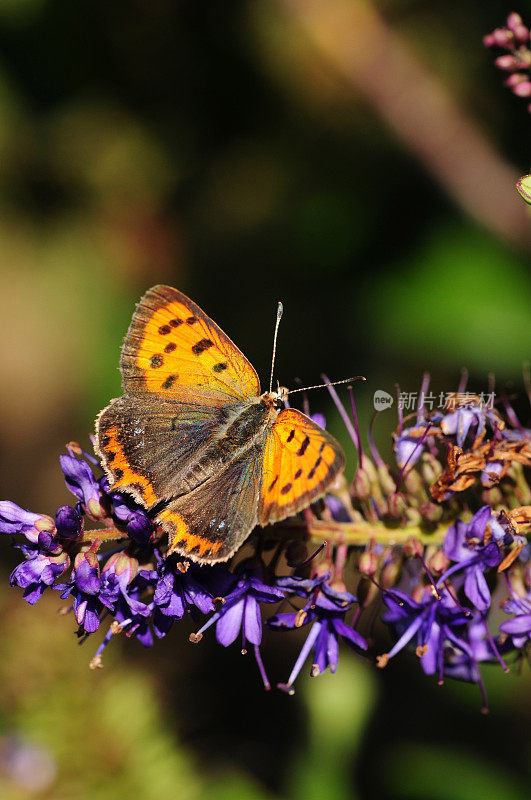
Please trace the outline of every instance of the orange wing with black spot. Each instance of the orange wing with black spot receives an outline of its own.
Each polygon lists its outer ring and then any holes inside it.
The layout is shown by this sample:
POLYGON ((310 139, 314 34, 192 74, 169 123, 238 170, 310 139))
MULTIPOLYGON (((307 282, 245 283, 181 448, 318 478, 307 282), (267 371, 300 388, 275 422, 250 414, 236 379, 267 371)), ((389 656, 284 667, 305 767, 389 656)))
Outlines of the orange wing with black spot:
POLYGON ((298 410, 289 408, 282 411, 273 425, 265 446, 259 516, 261 525, 284 519, 306 507, 324 494, 336 475, 343 470, 345 461, 344 453, 336 440, 327 432, 298 410))
POLYGON ((224 333, 200 308, 182 293, 171 287, 158 285, 148 290, 139 303, 135 312, 123 345, 120 365, 123 388, 126 393, 148 392, 172 399, 196 400, 200 394, 211 403, 219 405, 235 399, 243 400, 260 394, 259 380, 254 368, 232 341, 224 333))

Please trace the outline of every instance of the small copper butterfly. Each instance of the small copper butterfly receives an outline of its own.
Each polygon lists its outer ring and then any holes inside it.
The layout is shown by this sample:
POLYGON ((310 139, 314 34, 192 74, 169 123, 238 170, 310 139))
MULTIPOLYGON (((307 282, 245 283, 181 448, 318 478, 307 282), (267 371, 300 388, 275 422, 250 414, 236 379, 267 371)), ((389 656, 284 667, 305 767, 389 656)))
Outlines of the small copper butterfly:
POLYGON ((128 493, 154 514, 154 519, 169 535, 170 549, 202 564, 228 560, 255 528, 289 517, 323 495, 337 474, 344 469, 344 453, 336 440, 300 411, 285 406, 287 390, 261 392, 258 376, 249 361, 225 334, 196 304, 174 288, 159 285, 148 290, 136 308, 121 351, 120 367, 124 394, 101 412, 96 421, 96 449, 113 490, 128 493))

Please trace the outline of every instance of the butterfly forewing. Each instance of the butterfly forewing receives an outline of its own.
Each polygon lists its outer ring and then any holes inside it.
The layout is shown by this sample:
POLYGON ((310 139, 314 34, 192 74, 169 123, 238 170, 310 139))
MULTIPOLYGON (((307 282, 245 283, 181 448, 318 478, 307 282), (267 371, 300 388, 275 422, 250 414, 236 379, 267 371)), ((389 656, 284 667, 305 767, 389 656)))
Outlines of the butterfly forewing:
POLYGON ((260 386, 256 372, 250 363, 236 346, 198 306, 177 290, 167 286, 155 286, 144 295, 137 307, 123 345, 120 366, 124 391, 131 393, 145 391, 168 397, 190 399, 199 392, 203 392, 212 404, 219 405, 233 398, 242 399, 260 395, 260 386))
POLYGON ((343 469, 345 461, 343 451, 335 439, 325 430, 321 428, 308 417, 295 409, 282 410, 273 426, 265 446, 259 517, 262 525, 283 519, 299 511, 323 495, 335 476, 343 469))

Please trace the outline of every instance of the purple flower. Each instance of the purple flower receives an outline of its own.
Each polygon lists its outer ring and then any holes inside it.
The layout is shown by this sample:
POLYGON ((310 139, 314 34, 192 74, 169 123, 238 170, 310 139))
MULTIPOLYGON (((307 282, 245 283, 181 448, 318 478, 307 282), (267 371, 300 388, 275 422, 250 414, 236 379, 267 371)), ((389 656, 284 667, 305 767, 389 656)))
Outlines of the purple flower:
POLYGON ((472 683, 479 683, 483 690, 481 673, 479 666, 481 662, 491 662, 497 658, 507 672, 508 670, 501 658, 500 653, 510 650, 510 645, 501 645, 490 636, 484 616, 477 611, 467 626, 467 636, 468 650, 458 649, 450 642, 446 644, 444 656, 444 674, 454 679, 472 683))
POLYGON ((492 512, 489 506, 483 506, 472 518, 468 524, 458 520, 449 529, 444 540, 444 552, 449 559, 457 563, 446 571, 439 580, 437 586, 442 585, 446 579, 456 572, 463 570, 465 578, 464 589, 466 595, 472 603, 479 611, 484 612, 489 608, 491 600, 490 591, 484 573, 501 562, 501 555, 497 543, 492 540, 484 544, 486 527, 491 520, 492 512))
POLYGON ((186 612, 195 608, 204 614, 214 610, 214 605, 211 593, 203 586, 201 582, 209 568, 202 568, 190 564, 187 570, 183 573, 177 566, 177 560, 174 556, 163 560, 156 550, 155 554, 158 562, 157 570, 145 571, 141 573, 146 579, 151 581, 154 587, 153 605, 155 610, 153 620, 155 634, 160 638, 166 635, 175 620, 180 620, 186 612))
POLYGON ((509 634, 515 647, 519 648, 523 647, 527 640, 531 640, 531 591, 526 597, 521 597, 515 596, 505 602, 504 609, 505 613, 513 614, 512 618, 504 622, 500 626, 500 630, 504 633, 509 634))
POLYGON ((86 633, 93 633, 98 629, 100 622, 100 614, 103 607, 99 595, 101 587, 101 580, 98 560, 95 550, 92 548, 84 552, 80 552, 76 557, 70 581, 66 584, 58 584, 55 588, 61 592, 61 598, 66 599, 71 593, 73 597, 73 608, 77 624, 84 629, 86 633))
POLYGON ((304 579, 295 577, 279 578, 276 582, 283 588, 307 599, 306 606, 297 612, 279 613, 268 620, 268 625, 274 630, 292 630, 312 622, 310 630, 286 684, 279 684, 279 688, 293 694, 293 684, 310 653, 314 653, 311 672, 312 676, 317 676, 329 668, 332 673, 336 671, 338 660, 338 644, 340 638, 352 646, 366 650, 367 644, 361 635, 351 626, 344 621, 345 614, 357 600, 355 596, 343 590, 337 590, 331 587, 327 580, 329 572, 314 579, 304 579))
POLYGON ((65 481, 68 488, 78 499, 84 511, 95 520, 106 516, 105 512, 101 504, 101 493, 99 484, 94 475, 91 468, 84 460, 78 459, 72 455, 60 455, 60 463, 65 477, 65 481))
POLYGON ((395 436, 394 448, 395 456, 398 466, 402 469, 406 466, 411 467, 415 465, 423 453, 425 448, 428 428, 425 425, 420 427, 417 426, 404 429, 399 434, 395 436))
POLYGON ((154 603, 145 603, 141 598, 145 596, 146 590, 152 588, 152 582, 140 571, 126 588, 120 592, 114 614, 115 618, 128 637, 134 636, 146 647, 151 647, 154 641, 149 622, 153 614, 154 603))
POLYGON ((42 532, 54 533, 55 527, 54 522, 50 517, 26 511, 11 501, 0 501, 0 532, 8 534, 22 533, 30 543, 37 543, 39 536, 42 532))
POLYGON ((498 416, 494 410, 483 403, 472 403, 460 406, 456 409, 443 417, 440 423, 440 427, 443 434, 454 439, 459 447, 463 446, 470 432, 474 432, 474 438, 479 438, 485 431, 488 423, 494 432, 500 428, 500 421, 498 416))
POLYGON ((45 589, 53 584, 56 578, 70 566, 70 560, 67 554, 63 552, 56 554, 47 554, 41 551, 39 547, 34 545, 23 545, 19 547, 27 558, 12 571, 10 578, 10 586, 19 586, 25 590, 23 596, 26 601, 31 605, 35 604, 41 597, 45 589))
POLYGON ((449 645, 471 657, 472 655, 467 639, 466 627, 471 617, 471 613, 457 604, 446 589, 441 590, 438 596, 433 595, 431 588, 426 588, 423 600, 419 603, 402 591, 396 590, 385 592, 383 597, 387 610, 382 618, 398 632, 399 638, 391 650, 379 659, 379 665, 383 666, 395 655, 411 642, 416 641, 417 653, 421 658, 421 664, 425 674, 432 674, 438 671, 441 683, 445 670, 445 652, 449 645))
POLYGON ((260 609, 260 603, 273 603, 278 602, 284 598, 284 592, 279 588, 265 584, 262 580, 262 568, 249 561, 245 561, 238 565, 234 573, 237 582, 233 589, 225 596, 223 605, 198 632, 198 637, 215 622, 216 626, 216 637, 218 642, 226 647, 234 642, 241 630, 242 634, 242 650, 245 651, 246 640, 257 647, 260 643, 262 636, 262 625, 260 609))

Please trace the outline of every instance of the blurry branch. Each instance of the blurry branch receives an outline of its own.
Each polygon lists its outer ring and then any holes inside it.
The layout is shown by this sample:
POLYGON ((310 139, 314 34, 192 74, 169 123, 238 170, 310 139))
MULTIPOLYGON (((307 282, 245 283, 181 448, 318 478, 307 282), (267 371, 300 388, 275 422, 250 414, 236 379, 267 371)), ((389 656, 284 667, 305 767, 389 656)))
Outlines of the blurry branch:
MULTIPOLYGON (((515 183, 519 175, 513 166, 505 161, 471 118, 458 105, 442 82, 426 68, 372 6, 363 0, 277 0, 303 28, 320 57, 339 74, 355 92, 363 94, 402 141, 467 212, 496 234, 520 246, 531 247, 531 228, 525 209, 515 190, 515 183)), ((482 48, 481 36, 478 31, 478 48, 482 48)))

